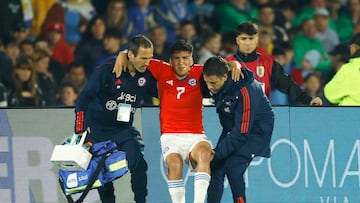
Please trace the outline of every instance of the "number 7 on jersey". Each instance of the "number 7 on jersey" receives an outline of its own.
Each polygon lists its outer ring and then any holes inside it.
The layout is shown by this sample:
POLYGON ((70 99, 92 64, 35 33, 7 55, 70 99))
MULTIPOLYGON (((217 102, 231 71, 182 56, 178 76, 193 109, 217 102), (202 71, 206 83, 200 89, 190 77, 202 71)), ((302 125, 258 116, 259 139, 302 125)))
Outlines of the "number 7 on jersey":
POLYGON ((177 97, 175 98, 180 99, 181 93, 182 95, 185 91, 185 87, 176 87, 178 94, 177 92, 177 97))

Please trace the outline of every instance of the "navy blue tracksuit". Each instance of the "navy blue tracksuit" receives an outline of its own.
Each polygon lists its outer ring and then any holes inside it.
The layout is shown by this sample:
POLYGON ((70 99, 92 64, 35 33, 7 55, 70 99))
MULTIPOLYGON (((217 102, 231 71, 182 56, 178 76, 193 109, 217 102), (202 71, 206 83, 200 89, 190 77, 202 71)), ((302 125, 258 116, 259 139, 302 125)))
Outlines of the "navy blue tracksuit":
MULTIPOLYGON (((151 104, 153 96, 157 97, 156 81, 151 74, 147 71, 143 73, 136 72, 135 76, 131 76, 129 71, 123 72, 118 79, 112 71, 115 61, 115 57, 107 59, 97 68, 79 96, 75 108, 76 115, 75 128, 75 132, 81 132, 90 126, 91 133, 88 139, 94 143, 109 140, 113 140, 121 150, 126 152, 126 156, 131 174, 131 181, 132 189, 135 195, 134 200, 138 203, 144 203, 147 193, 147 165, 141 152, 141 145, 137 139, 141 134, 132 126, 134 117, 135 109, 143 104, 151 104), (117 121, 118 105, 121 103, 131 104, 130 122, 125 122, 117 121)), ((102 202, 107 203, 115 202, 114 188, 112 183, 108 183, 98 190, 101 198, 102 202)))
POLYGON ((249 70, 243 67, 242 71, 246 77, 238 82, 228 79, 220 91, 214 96, 217 112, 223 129, 215 150, 214 158, 211 164, 211 181, 208 190, 208 203, 220 203, 223 190, 223 184, 225 175, 227 175, 234 199, 234 203, 241 203, 246 201, 245 194, 245 185, 243 175, 254 156, 270 157, 270 144, 274 123, 274 115, 272 108, 259 83, 254 78, 253 73, 249 70))

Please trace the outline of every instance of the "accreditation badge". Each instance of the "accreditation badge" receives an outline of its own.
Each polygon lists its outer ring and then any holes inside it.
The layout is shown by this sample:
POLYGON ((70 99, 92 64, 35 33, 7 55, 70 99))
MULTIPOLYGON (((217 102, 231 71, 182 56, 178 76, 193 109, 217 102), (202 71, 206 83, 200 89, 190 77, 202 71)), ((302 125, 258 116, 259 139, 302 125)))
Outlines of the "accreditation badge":
POLYGON ((263 77, 265 73, 265 69, 264 66, 257 66, 256 72, 258 77, 263 77))
POLYGON ((130 118, 131 110, 131 106, 130 104, 120 103, 119 102, 117 116, 117 121, 125 122, 129 122, 130 118))

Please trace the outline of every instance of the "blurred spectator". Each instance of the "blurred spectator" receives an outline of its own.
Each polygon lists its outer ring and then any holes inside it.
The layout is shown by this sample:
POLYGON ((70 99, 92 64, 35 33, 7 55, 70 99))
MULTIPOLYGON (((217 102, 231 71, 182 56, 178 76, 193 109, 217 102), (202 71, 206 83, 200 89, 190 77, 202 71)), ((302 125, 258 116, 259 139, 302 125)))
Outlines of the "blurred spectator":
POLYGON ((76 61, 84 65, 85 70, 88 77, 92 74, 94 67, 96 63, 103 55, 103 41, 106 29, 105 19, 102 17, 97 15, 88 22, 85 33, 84 33, 80 42, 75 50, 75 55, 76 61))
POLYGON ((21 42, 19 46, 20 50, 20 56, 24 56, 29 57, 34 53, 35 45, 36 44, 32 41, 28 40, 25 40, 21 42))
POLYGON ((315 24, 317 32, 316 34, 316 38, 318 38, 322 44, 324 48, 327 53, 331 52, 334 48, 335 46, 339 44, 339 38, 336 32, 332 29, 330 29, 329 24, 329 13, 327 9, 325 8, 320 8, 315 10, 314 19, 315 24))
POLYGON ((52 74, 49 70, 49 66, 50 56, 48 53, 43 50, 36 50, 34 54, 31 57, 35 71, 37 72, 37 82, 39 86, 39 87, 42 91, 42 97, 44 104, 44 106, 53 106, 57 103, 56 102, 57 84, 52 74))
MULTIPOLYGON (((313 19, 314 17, 315 10, 321 8, 326 8, 326 1, 324 0, 310 0, 310 2, 309 4, 299 8, 301 8, 301 11, 295 17, 293 20, 293 24, 296 28, 297 27, 301 26, 306 19, 313 19)), ((329 25, 331 29, 335 30, 335 25, 333 20, 329 19, 329 25)), ((301 5, 300 3, 299 5, 301 5)))
POLYGON ((238 48, 236 42, 237 33, 233 31, 228 31, 230 32, 226 32, 222 33, 222 45, 221 49, 219 53, 223 58, 226 58, 235 54, 238 48))
POLYGON ((121 48, 121 44, 122 34, 120 30, 116 29, 112 28, 114 29, 107 29, 106 33, 105 33, 103 42, 104 48, 104 57, 108 57, 110 56, 117 55, 121 48))
POLYGON ((349 61, 350 55, 350 50, 348 45, 346 44, 341 44, 337 46, 336 46, 334 50, 331 52, 330 53, 332 67, 331 68, 328 72, 322 74, 324 82, 326 83, 330 81, 334 76, 341 66, 349 61))
POLYGON ((22 9, 21 0, 1 0, 0 3, 0 23, 1 27, 0 32, 0 40, 5 41, 9 40, 11 32, 16 25, 20 22, 23 22, 23 13, 22 9))
POLYGON ((111 0, 91 0, 91 2, 94 7, 95 8, 98 15, 105 16, 107 11, 107 7, 109 4, 111 0))
POLYGON ((7 102, 8 98, 7 100, 8 95, 7 95, 8 93, 6 88, 0 81, 0 108, 5 107, 9 106, 8 105, 8 100, 7 102))
POLYGON ((353 33, 354 28, 360 23, 360 1, 358 0, 347 0, 347 4, 341 8, 340 7, 339 12, 335 22, 336 26, 336 30, 339 36, 341 42, 344 42, 350 39, 353 33))
POLYGON ((200 38, 202 40, 200 41, 201 47, 198 54, 199 59, 198 59, 197 63, 200 64, 204 64, 207 60, 210 57, 219 55, 219 54, 221 47, 221 36, 219 33, 211 31, 207 31, 203 33, 202 34, 200 38))
POLYGON ((54 21, 49 23, 48 26, 45 31, 45 36, 49 44, 49 46, 52 51, 52 56, 55 60, 59 62, 64 66, 65 66, 69 64, 74 61, 74 55, 72 50, 64 40, 64 25, 62 22, 58 22, 54 21))
POLYGON ((194 46, 196 41, 198 40, 197 38, 197 34, 195 26, 193 22, 189 20, 187 20, 183 22, 180 24, 179 32, 179 34, 177 37, 178 39, 182 39, 186 41, 194 46))
POLYGON ((154 20, 154 7, 150 4, 150 0, 135 0, 135 3, 128 9, 128 13, 126 26, 125 31, 126 35, 128 38, 132 38, 136 35, 139 34, 143 34, 143 35, 147 34, 148 30, 152 27, 156 25, 156 23, 154 20))
POLYGON ((25 24, 24 22, 20 22, 16 24, 11 31, 11 37, 14 39, 19 43, 20 43, 26 40, 31 41, 33 41, 33 38, 29 36, 29 30, 25 24))
POLYGON ((281 47, 274 47, 273 51, 272 52, 273 57, 274 55, 274 60, 277 62, 283 67, 285 66, 287 61, 286 57, 286 53, 284 49, 281 47))
POLYGON ((290 31, 293 30, 293 26, 292 22, 296 14, 297 1, 281 1, 277 4, 277 9, 278 7, 279 11, 276 15, 274 24, 279 26, 285 29, 286 30, 288 35, 290 35, 289 38, 291 38, 290 31))
POLYGON ((58 106, 67 107, 74 107, 75 105, 76 100, 78 96, 78 92, 77 90, 72 84, 68 83, 63 83, 61 87, 59 92, 58 106))
POLYGON ((274 46, 274 44, 272 40, 273 39, 272 36, 273 36, 271 28, 270 30, 266 28, 260 28, 259 31, 259 41, 258 45, 257 50, 259 53, 264 54, 270 55, 272 54, 272 50, 274 46))
POLYGON ((289 74, 290 74, 293 68, 297 68, 296 67, 294 59, 294 52, 292 44, 288 42, 284 42, 279 45, 279 47, 285 51, 285 63, 283 67, 285 72, 289 74))
POLYGON ((103 45, 103 52, 101 58, 98 59, 95 63, 93 69, 95 70, 97 66, 104 62, 104 60, 105 60, 112 56, 118 55, 121 49, 121 45, 122 33, 118 29, 112 28, 111 29, 107 29, 104 36, 103 45))
POLYGON ((29 32, 29 35, 34 38, 39 37, 42 31, 41 27, 46 17, 48 12, 53 5, 53 4, 57 2, 57 0, 45 0, 47 1, 41 0, 31 0, 31 4, 33 11, 34 15, 32 20, 29 32))
POLYGON ((299 68, 295 69, 292 70, 291 75, 294 81, 301 87, 303 87, 304 79, 307 75, 315 71, 315 68, 318 64, 320 60, 321 55, 320 54, 317 50, 311 50, 306 52, 302 60, 301 66, 299 68))
POLYGON ((62 64, 55 60, 52 56, 52 51, 49 46, 48 41, 44 38, 40 37, 35 40, 35 50, 42 50, 46 52, 50 57, 49 66, 49 71, 52 73, 55 80, 57 84, 60 84, 63 78, 66 73, 66 69, 62 64))
MULTIPOLYGON (((271 87, 270 96, 270 101, 272 105, 289 105, 289 100, 287 95, 281 92, 277 89, 273 87, 271 87)), ((284 49, 279 47, 274 47, 272 54, 274 56, 274 60, 278 63, 284 68, 286 64, 287 60, 286 57, 286 53, 284 49)))
MULTIPOLYGON (((272 40, 274 44, 279 44, 289 40, 288 35, 285 29, 279 26, 275 25, 274 26, 275 16, 275 10, 272 4, 263 4, 259 9, 258 22, 259 26, 263 29, 267 29, 272 35, 272 40)), ((261 41, 262 40, 258 41, 261 42, 261 41)))
POLYGON ((335 75, 326 85, 324 91, 326 97, 330 103, 340 105, 355 105, 360 106, 360 73, 359 67, 360 61, 360 32, 352 37, 349 43, 350 47, 350 54, 351 58, 350 58, 349 62, 342 65, 335 75))
POLYGON ((86 24, 85 22, 89 21, 95 14, 95 10, 92 5, 88 0, 78 1, 80 0, 60 0, 54 4, 48 12, 43 24, 43 32, 44 34, 46 29, 52 22, 58 22, 62 23, 64 27, 63 32, 65 42, 74 48, 81 38, 80 32, 86 28, 81 28, 81 26, 86 24))
POLYGON ((150 29, 148 35, 149 39, 152 41, 154 49, 154 56, 152 56, 156 59, 162 60, 168 62, 170 57, 169 50, 168 51, 169 45, 167 42, 167 35, 165 27, 159 25, 150 29))
POLYGON ((2 53, 0 53, 0 57, 12 66, 15 65, 20 54, 20 52, 19 45, 17 41, 13 39, 9 39, 11 40, 5 42, 4 47, 4 52, 2 53))
POLYGON ((302 26, 302 30, 294 37, 293 41, 294 57, 297 68, 301 66, 303 57, 305 53, 313 49, 317 50, 321 55, 321 57, 320 61, 316 67, 317 70, 322 71, 326 71, 330 69, 331 65, 331 61, 329 56, 328 55, 319 39, 316 38, 316 29, 315 24, 313 19, 308 19, 303 21, 302 26))
MULTIPOLYGON (((127 11, 126 4, 125 0, 111 0, 108 5, 105 17, 106 15, 106 25, 107 29, 114 28, 119 30, 122 32, 126 31, 125 30, 125 25, 127 21, 127 11)), ((121 42, 124 44, 126 44, 127 43, 127 39, 124 35, 121 42)))
POLYGON ((214 28, 218 26, 213 24, 215 24, 214 20, 214 11, 215 9, 214 4, 208 1, 204 0, 194 0, 190 2, 188 2, 188 8, 190 15, 190 17, 194 23, 197 30, 197 33, 201 33, 206 30, 214 30, 214 28))
POLYGON ((255 20, 257 16, 257 9, 252 7, 251 3, 247 0, 228 0, 228 1, 220 3, 216 8, 217 15, 219 18, 220 32, 222 32, 233 31, 236 26, 241 23, 247 21, 251 20, 255 20))
POLYGON ((86 76, 84 67, 80 64, 75 62, 69 65, 69 71, 62 81, 62 84, 69 83, 75 87, 78 92, 81 92, 87 82, 87 78, 86 76))
POLYGON ((174 42, 176 40, 180 25, 183 22, 190 19, 190 16, 187 5, 186 0, 163 0, 159 5, 155 7, 154 18, 155 22, 165 27, 167 31, 167 42, 170 43, 174 42))
POLYGON ((305 92, 310 96, 313 98, 318 97, 324 98, 323 97, 323 92, 324 88, 322 78, 321 73, 317 71, 316 71, 308 74, 304 79, 304 83, 303 87, 305 92))
POLYGON ((16 63, 19 56, 19 49, 18 44, 15 40, 12 40, 5 42, 4 52, 0 52, 0 83, 3 83, 7 89, 9 89, 13 88, 13 85, 11 77, 13 72, 13 67, 16 63))
POLYGON ((9 99, 9 106, 24 107, 38 107, 43 105, 42 98, 42 91, 39 87, 37 83, 37 77, 36 72, 33 67, 31 63, 31 59, 27 58, 20 58, 17 64, 15 65, 13 75, 12 77, 14 85, 14 88, 10 94, 9 99))

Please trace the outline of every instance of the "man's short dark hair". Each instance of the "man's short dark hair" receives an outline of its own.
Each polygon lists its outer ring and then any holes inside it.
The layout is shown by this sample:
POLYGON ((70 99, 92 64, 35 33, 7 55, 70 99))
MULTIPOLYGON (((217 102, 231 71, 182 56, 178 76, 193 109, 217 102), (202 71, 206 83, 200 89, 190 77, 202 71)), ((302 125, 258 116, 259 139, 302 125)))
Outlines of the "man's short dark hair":
POLYGON ((272 55, 275 56, 282 56, 280 55, 284 56, 286 55, 286 54, 285 50, 281 47, 274 47, 272 51, 272 55))
POLYGON ((68 67, 69 70, 67 71, 73 70, 71 69, 82 68, 84 69, 84 68, 83 64, 80 63, 76 61, 73 62, 68 65, 69 69, 68 67))
POLYGON ((182 39, 180 40, 178 40, 172 44, 169 48, 169 51, 170 55, 174 55, 173 54, 181 51, 185 51, 191 53, 192 55, 193 50, 193 46, 189 43, 182 39))
POLYGON ((140 47, 147 48, 152 48, 153 46, 153 45, 149 38, 148 38, 144 35, 136 35, 136 36, 132 38, 129 42, 128 49, 130 51, 132 51, 135 56, 138 54, 138 51, 140 47))
POLYGON ((123 36, 121 35, 123 35, 121 31, 119 29, 115 28, 111 28, 107 29, 105 33, 104 38, 111 38, 122 39, 123 36))
POLYGON ((256 24, 249 21, 245 22, 244 22, 238 25, 236 29, 237 35, 243 34, 252 35, 256 35, 258 32, 258 26, 256 24))
POLYGON ((210 57, 205 63, 203 69, 203 74, 206 76, 215 76, 220 77, 228 73, 229 67, 227 62, 220 56, 213 56, 215 57, 210 57))

